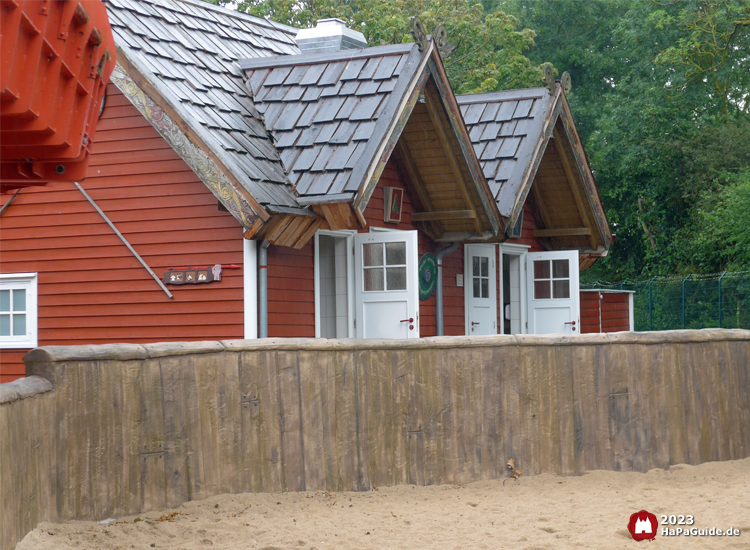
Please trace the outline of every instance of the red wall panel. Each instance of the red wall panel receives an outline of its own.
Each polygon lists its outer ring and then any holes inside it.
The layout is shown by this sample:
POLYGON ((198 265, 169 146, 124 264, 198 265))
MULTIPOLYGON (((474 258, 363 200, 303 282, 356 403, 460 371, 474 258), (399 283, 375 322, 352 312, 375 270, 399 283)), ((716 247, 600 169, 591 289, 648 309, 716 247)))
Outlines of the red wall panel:
MULTIPOLYGON (((57 183, 43 187, 24 189, 0 218, 2 273, 38 272, 38 313, 39 345, 63 345, 242 338, 244 334, 242 270, 225 270, 220 282, 201 285, 168 286, 174 297, 171 301, 73 184, 57 183)), ((99 122, 86 179, 80 183, 160 278, 169 267, 242 263, 242 228, 229 213, 219 211, 216 198, 112 83, 108 86, 107 105, 99 122)), ((1 350, 0 355, 0 382, 8 382, 25 373, 21 357, 29 350, 1 350)), ((0 206, 10 198, 9 194, 0 195, 0 206)))
POLYGON ((615 332, 630 330, 630 324, 629 293, 623 292, 610 292, 580 291, 581 313, 581 333, 615 332))

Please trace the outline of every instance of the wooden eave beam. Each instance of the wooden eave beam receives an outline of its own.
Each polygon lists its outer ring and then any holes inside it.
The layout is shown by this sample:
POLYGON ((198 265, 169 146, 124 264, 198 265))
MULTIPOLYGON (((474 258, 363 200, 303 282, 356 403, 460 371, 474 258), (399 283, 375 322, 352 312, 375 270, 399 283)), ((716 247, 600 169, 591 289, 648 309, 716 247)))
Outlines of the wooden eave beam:
POLYGON ((592 248, 596 249, 597 245, 594 233, 590 229, 591 225, 591 221, 586 210, 580 190, 577 184, 577 180, 571 166, 564 147, 564 137, 555 125, 553 132, 555 143, 555 148, 561 161, 564 170, 579 213, 583 222, 589 229, 589 240, 592 248))
MULTIPOLYGON (((476 206, 472 198, 468 187, 454 153, 447 131, 443 125, 441 117, 436 105, 439 104, 439 99, 435 98, 435 93, 429 85, 424 86, 425 100, 425 104, 437 133, 449 164, 458 184, 459 190, 465 203, 471 210, 476 211, 476 206)), ((478 236, 484 235, 479 218, 478 217, 473 219, 474 227, 478 236)))
POLYGON ((592 234, 591 228, 587 227, 583 227, 581 228, 570 228, 548 229, 538 229, 534 231, 534 237, 554 237, 577 236, 587 236, 592 234))
POLYGON ((425 221, 448 220, 453 220, 476 219, 477 217, 476 211, 472 210, 452 210, 448 211, 434 211, 413 213, 410 217, 412 221, 425 221))
MULTIPOLYGON (((395 148, 395 159, 397 166, 401 167, 406 173, 407 178, 416 195, 416 199, 424 210, 432 211, 434 209, 432 203, 426 190, 425 184, 422 180, 417 167, 408 149, 404 144, 402 139, 398 139, 395 148)), ((430 221, 430 225, 435 236, 440 237, 444 231, 441 224, 433 220, 417 220, 412 213, 411 218, 412 221, 430 221)))

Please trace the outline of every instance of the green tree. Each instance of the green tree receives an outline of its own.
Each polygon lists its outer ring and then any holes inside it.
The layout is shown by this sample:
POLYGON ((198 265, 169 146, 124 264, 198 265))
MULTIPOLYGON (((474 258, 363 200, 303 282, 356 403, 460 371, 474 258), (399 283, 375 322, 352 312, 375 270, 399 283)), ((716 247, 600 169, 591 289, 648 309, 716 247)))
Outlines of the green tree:
POLYGON ((410 18, 418 14, 429 32, 440 23, 444 24, 448 33, 448 39, 456 48, 445 64, 454 89, 458 93, 493 91, 503 89, 537 86, 541 84, 542 63, 534 64, 523 54, 534 45, 535 32, 528 28, 521 28, 517 18, 500 11, 485 14, 482 4, 464 0, 302 0, 251 0, 240 2, 236 7, 241 11, 300 28, 313 27, 319 18, 337 17, 345 21, 350 27, 363 33, 370 45, 390 44, 413 41, 409 29, 410 18))

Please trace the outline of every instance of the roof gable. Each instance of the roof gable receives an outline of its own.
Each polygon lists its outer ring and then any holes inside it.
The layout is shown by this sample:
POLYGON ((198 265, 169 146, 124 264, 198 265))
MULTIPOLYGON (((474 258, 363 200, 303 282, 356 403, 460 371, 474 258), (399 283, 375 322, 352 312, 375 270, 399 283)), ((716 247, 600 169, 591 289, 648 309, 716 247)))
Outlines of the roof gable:
POLYGON ((237 64, 238 59, 299 53, 294 39, 295 29, 201 2, 186 0, 109 0, 107 4, 112 28, 120 54, 118 58, 129 76, 183 130, 184 134, 215 162, 239 195, 253 207, 254 213, 264 219, 279 208, 299 208, 278 154, 244 85, 242 73, 237 64))
POLYGON ((249 60, 240 63, 247 76, 254 103, 273 136, 301 204, 313 204, 335 228, 354 227, 356 223, 349 209, 350 204, 361 226, 365 224, 363 213, 386 163, 395 150, 399 166, 407 166, 408 177, 424 211, 420 213, 432 238, 484 238, 497 235, 502 223, 473 151, 468 135, 433 41, 427 41, 423 52, 418 44, 404 44, 345 51, 249 60), (447 176, 454 178, 456 201, 444 201, 448 208, 459 206, 467 219, 457 220, 453 214, 445 232, 438 222, 447 212, 432 205, 430 194, 443 195, 434 184, 434 175, 420 175, 420 162, 413 162, 409 150, 414 149, 414 124, 419 128, 417 141, 427 145, 442 163, 447 176), (426 117, 422 123, 414 122, 413 118, 426 117), (430 109, 419 108, 423 103, 430 109))
POLYGON ((508 219, 507 227, 513 227, 521 214, 527 196, 531 191, 543 227, 535 233, 537 237, 550 240, 550 248, 577 248, 588 253, 605 254, 612 242, 612 236, 588 162, 561 85, 556 82, 553 94, 546 88, 525 89, 457 97, 474 148, 501 214, 508 219))

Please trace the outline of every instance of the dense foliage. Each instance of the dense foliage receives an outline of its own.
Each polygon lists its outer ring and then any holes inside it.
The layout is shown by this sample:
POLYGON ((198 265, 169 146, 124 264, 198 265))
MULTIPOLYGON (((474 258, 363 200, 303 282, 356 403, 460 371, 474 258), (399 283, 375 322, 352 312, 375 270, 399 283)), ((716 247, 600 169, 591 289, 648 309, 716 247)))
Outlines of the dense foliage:
POLYGON ((617 241, 608 259, 599 262, 584 277, 611 280, 683 273, 707 273, 732 269, 750 269, 748 175, 750 164, 750 0, 557 0, 552 4, 538 0, 506 0, 501 6, 537 32, 536 46, 527 53, 533 62, 548 60, 573 75, 574 87, 571 102, 617 241))
POLYGON ((617 240, 608 258, 599 261, 584 277, 608 280, 685 273, 703 273, 750 268, 750 0, 481 0, 481 4, 464 0, 244 0, 237 5, 243 11, 299 27, 313 26, 318 18, 335 16, 364 33, 370 44, 410 41, 408 18, 418 13, 429 29, 442 22, 457 50, 445 61, 456 92, 465 93, 540 85, 540 70, 545 62, 571 73, 574 87, 569 99, 617 240))

